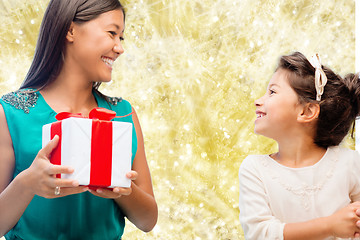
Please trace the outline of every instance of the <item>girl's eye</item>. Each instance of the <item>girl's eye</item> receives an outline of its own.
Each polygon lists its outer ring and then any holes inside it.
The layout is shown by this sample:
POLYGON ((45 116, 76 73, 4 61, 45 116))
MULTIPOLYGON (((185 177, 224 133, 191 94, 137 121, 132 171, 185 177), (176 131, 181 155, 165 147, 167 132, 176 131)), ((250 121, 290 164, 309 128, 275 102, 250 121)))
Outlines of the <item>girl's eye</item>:
POLYGON ((275 91, 270 89, 269 92, 271 96, 272 94, 277 93, 275 91))

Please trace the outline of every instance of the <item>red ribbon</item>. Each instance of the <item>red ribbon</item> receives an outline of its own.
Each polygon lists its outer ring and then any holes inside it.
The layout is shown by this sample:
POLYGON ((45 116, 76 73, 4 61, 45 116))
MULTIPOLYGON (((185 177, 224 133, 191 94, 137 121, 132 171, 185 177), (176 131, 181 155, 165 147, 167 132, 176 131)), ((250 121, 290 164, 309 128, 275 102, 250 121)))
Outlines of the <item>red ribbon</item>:
MULTIPOLYGON (((90 179, 90 183, 89 185, 97 187, 106 187, 111 185, 112 157, 112 132, 112 124, 111 120, 116 117, 116 112, 103 108, 93 108, 89 114, 89 119, 92 119, 91 157, 90 179)), ((62 112, 56 115, 57 122, 53 123, 51 126, 51 140, 55 135, 59 135, 59 144, 52 153, 51 162, 54 164, 61 165, 61 137, 62 133, 61 126, 61 120, 72 117, 83 118, 82 114, 75 114, 66 112, 62 112)), ((57 178, 62 177, 58 173, 57 178)), ((132 115, 132 112, 126 116, 132 115)))
MULTIPOLYGON (((110 121, 116 117, 116 112, 103 108, 98 107, 93 109, 92 109, 89 114, 89 119, 97 119, 101 120, 110 121)), ((80 113, 61 112, 57 114, 55 118, 60 121, 71 117, 86 118, 80 113)))

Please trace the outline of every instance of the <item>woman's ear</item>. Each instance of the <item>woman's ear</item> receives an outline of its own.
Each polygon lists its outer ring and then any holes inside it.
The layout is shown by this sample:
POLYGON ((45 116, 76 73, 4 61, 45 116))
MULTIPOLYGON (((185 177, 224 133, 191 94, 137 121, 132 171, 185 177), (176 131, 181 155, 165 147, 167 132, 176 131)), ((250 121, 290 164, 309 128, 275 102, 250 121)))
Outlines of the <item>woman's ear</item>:
POLYGON ((66 40, 69 42, 73 42, 74 41, 74 37, 75 29, 74 30, 75 25, 73 21, 70 26, 66 36, 66 40))
POLYGON ((320 113, 320 108, 319 104, 315 103, 305 103, 307 104, 303 105, 302 111, 299 113, 298 117, 298 121, 303 123, 307 123, 311 122, 316 119, 317 119, 320 113))

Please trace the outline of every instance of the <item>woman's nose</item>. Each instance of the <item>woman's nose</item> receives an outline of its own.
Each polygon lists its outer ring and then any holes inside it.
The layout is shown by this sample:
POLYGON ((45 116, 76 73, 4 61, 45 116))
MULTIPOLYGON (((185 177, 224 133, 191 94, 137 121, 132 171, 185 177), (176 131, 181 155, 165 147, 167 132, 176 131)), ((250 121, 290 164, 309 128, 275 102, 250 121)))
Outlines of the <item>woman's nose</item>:
POLYGON ((120 41, 114 45, 113 50, 115 52, 120 55, 124 52, 124 49, 120 41))

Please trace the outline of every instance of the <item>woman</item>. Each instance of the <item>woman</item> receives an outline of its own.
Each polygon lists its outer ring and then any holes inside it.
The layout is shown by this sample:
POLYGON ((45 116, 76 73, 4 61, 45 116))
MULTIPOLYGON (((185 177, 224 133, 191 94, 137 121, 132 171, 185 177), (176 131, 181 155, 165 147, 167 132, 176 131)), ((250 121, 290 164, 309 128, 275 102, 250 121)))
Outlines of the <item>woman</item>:
POLYGON ((141 230, 150 231, 157 222, 157 207, 152 188, 151 178, 146 159, 141 129, 136 113, 128 102, 119 98, 111 98, 103 95, 98 90, 100 83, 111 81, 112 64, 124 51, 122 44, 125 22, 125 11, 118 0, 51 0, 44 16, 32 65, 21 87, 18 91, 4 95, 0 101, 0 186, 0 210, 5 209, 0 215, 0 235, 6 233, 5 238, 11 239, 120 239, 123 233, 125 216, 141 230), (55 166, 48 161, 51 151, 58 143, 57 136, 35 157, 41 146, 41 126, 56 121, 55 115, 60 112, 80 113, 86 117, 95 106, 111 109, 121 116, 134 113, 120 120, 133 123, 132 156, 132 170, 126 176, 133 180, 130 188, 99 189, 95 191, 79 185, 75 180, 55 179, 55 174, 72 172, 73 170, 65 166, 55 166))

